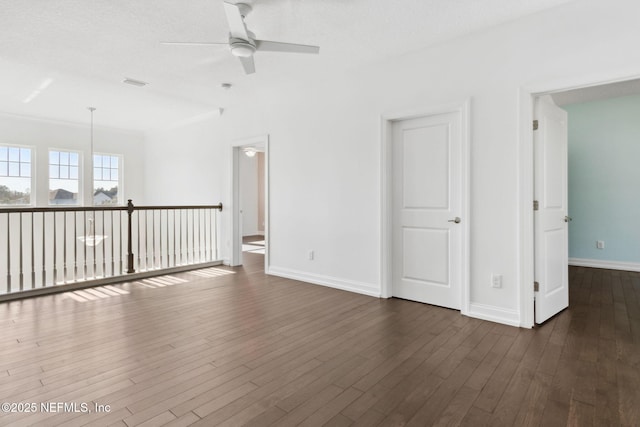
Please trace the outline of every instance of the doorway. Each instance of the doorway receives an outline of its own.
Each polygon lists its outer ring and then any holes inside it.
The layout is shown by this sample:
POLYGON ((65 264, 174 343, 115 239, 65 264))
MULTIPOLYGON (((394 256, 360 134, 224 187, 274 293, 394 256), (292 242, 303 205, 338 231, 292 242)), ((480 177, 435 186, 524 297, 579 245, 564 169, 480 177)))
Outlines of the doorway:
POLYGON ((236 266, 242 265, 248 262, 259 267, 262 271, 267 272, 269 263, 269 183, 269 139, 267 135, 235 141, 232 148, 232 207, 231 212, 232 220, 232 252, 229 265, 236 266))
POLYGON ((463 103, 383 116, 382 173, 382 296, 402 298, 456 309, 466 313, 468 304, 469 259, 468 255, 469 219, 468 201, 469 101, 463 103))
MULTIPOLYGON (((543 270, 541 275, 540 266, 545 263, 558 273, 566 274, 570 265, 579 265, 602 268, 629 270, 630 263, 595 263, 591 265, 576 263, 569 258, 569 236, 568 232, 561 242, 553 247, 565 247, 564 254, 559 251, 543 260, 537 255, 541 245, 539 233, 542 225, 536 224, 538 211, 530 208, 532 200, 538 200, 539 196, 536 192, 536 186, 541 186, 538 182, 541 168, 543 169, 558 162, 562 155, 557 153, 545 159, 538 159, 534 142, 536 138, 535 124, 531 127, 531 120, 527 120, 528 129, 522 129, 523 133, 528 133, 527 140, 531 141, 531 145, 523 144, 524 148, 522 159, 528 163, 521 163, 521 173, 530 174, 530 179, 521 174, 523 184, 529 186, 528 194, 533 198, 527 201, 522 200, 522 211, 523 224, 533 224, 531 236, 526 229, 521 229, 523 262, 521 271, 523 279, 521 306, 522 327, 531 327, 536 323, 540 323, 566 307, 569 302, 569 291, 567 285, 566 293, 562 298, 566 299, 566 304, 557 306, 554 310, 539 318, 539 304, 546 297, 540 293, 547 290, 534 291, 535 285, 542 286, 541 280, 546 280, 543 270), (529 161, 532 168, 527 171, 529 161), (527 259, 534 261, 527 263, 527 259), (541 161, 541 165, 535 163, 541 161)), ((624 96, 640 94, 640 80, 625 80, 593 85, 584 85, 567 89, 559 89, 535 91, 523 91, 522 95, 527 105, 521 104, 522 110, 529 114, 532 119, 537 119, 535 109, 535 101, 544 98, 550 98, 561 107, 568 109, 572 105, 585 106, 594 101, 613 100, 624 96)), ((558 214, 556 219, 574 227, 577 214, 579 222, 584 215, 593 216, 593 212, 589 209, 579 208, 574 213, 567 211, 562 215, 558 214)), ((592 253, 602 248, 599 241, 594 237, 589 239, 588 246, 592 253)), ((600 123, 610 112, 606 112, 593 119, 590 123, 600 123)), ((564 175, 555 181, 567 180, 569 173, 568 164, 565 164, 564 175)), ((597 172, 592 168, 588 168, 586 176, 595 176, 597 172)), ((594 198, 593 186, 589 186, 588 198, 594 198)), ((615 147, 608 144, 608 152, 616 151, 615 147)), ((598 164, 606 163, 603 156, 598 158, 598 164)), ((567 193, 567 200, 579 193, 567 193)), ((581 128, 574 124, 572 133, 581 128)), ((629 181, 630 177, 619 177, 623 181, 629 181)), ((602 143, 606 143, 611 137, 603 139, 602 143)), ((615 225, 626 221, 613 221, 615 225)), ((602 205, 607 203, 598 197, 602 205)), ((610 228, 612 223, 608 223, 605 228, 610 228)), ((583 151, 580 156, 585 156, 583 151)), ((556 232, 556 238, 560 235, 556 232)), ((567 159, 571 158, 570 154, 567 159)))

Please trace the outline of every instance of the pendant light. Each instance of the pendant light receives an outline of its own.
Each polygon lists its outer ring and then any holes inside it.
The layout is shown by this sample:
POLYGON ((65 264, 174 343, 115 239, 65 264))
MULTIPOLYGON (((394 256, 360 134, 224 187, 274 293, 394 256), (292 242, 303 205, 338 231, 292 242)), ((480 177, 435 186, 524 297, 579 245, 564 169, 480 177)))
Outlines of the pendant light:
POLYGON ((91 206, 95 205, 94 204, 94 196, 93 192, 94 180, 94 113, 96 109, 95 107, 86 107, 90 112, 90 159, 89 157, 90 165, 90 170, 89 175, 91 188, 91 206))
MULTIPOLYGON (((93 192, 94 180, 93 162, 94 144, 94 115, 95 107, 86 107, 90 112, 90 160, 89 167, 90 171, 89 174, 91 193, 91 206, 94 206, 94 196, 93 192)), ((89 224, 89 234, 87 234, 85 230, 85 235, 77 238, 87 246, 94 247, 100 244, 108 236, 102 235, 95 235, 95 211, 88 220, 89 224)), ((94 261, 95 259, 95 248, 94 250, 94 261)), ((94 274, 95 272, 95 265, 94 267, 94 274)))

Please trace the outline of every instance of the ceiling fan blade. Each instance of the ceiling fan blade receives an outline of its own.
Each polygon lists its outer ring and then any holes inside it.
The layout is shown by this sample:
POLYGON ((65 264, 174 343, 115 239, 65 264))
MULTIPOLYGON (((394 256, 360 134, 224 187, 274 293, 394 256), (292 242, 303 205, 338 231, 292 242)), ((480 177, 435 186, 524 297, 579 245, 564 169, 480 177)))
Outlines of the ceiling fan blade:
POLYGON ((255 40, 256 48, 260 51, 283 52, 297 53, 318 54, 319 52, 319 47, 317 46, 306 45, 278 42, 262 40, 255 40))
POLYGON ((161 44, 165 45, 169 45, 190 46, 209 46, 224 45, 228 45, 228 43, 205 42, 160 42, 161 44))
POLYGON ((242 15, 238 6, 232 3, 224 2, 224 6, 225 12, 229 26, 230 32, 231 37, 240 39, 245 40, 249 40, 250 38, 245 25, 242 15))
POLYGON ((250 57, 238 57, 243 67, 246 74, 251 74, 255 73, 255 64, 254 60, 252 56, 248 56, 250 57))

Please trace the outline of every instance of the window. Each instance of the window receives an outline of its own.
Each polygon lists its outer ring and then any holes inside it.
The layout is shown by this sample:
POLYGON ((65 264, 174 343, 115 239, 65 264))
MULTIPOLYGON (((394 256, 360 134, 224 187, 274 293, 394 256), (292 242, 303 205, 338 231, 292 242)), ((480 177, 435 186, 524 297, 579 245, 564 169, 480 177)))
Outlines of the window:
POLYGON ((121 198, 119 193, 120 173, 120 166, 121 164, 120 157, 115 155, 95 154, 93 157, 93 177, 94 181, 93 188, 93 195, 94 205, 121 204, 121 198))
POLYGON ((13 146, 0 146, 0 205, 29 205, 31 201, 32 173, 32 150, 29 148, 13 146))
POLYGON ((80 204, 78 195, 79 189, 79 153, 75 152, 49 150, 49 204, 54 205, 76 205, 80 204))

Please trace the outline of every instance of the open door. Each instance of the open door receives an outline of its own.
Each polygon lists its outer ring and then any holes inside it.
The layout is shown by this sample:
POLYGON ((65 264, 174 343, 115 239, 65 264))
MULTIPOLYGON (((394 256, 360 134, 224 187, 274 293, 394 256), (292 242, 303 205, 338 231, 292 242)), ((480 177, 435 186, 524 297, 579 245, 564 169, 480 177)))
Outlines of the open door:
POLYGON ((568 307, 569 298, 568 285, 568 224, 569 218, 567 212, 568 199, 567 180, 568 165, 567 158, 567 112, 554 104, 550 95, 537 98, 535 109, 534 134, 534 168, 535 172, 534 187, 534 254, 536 291, 535 296, 535 323, 541 323, 568 307))

